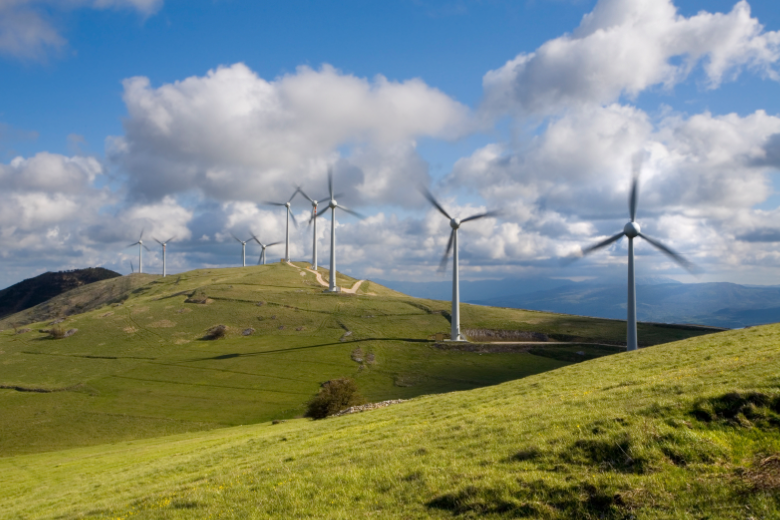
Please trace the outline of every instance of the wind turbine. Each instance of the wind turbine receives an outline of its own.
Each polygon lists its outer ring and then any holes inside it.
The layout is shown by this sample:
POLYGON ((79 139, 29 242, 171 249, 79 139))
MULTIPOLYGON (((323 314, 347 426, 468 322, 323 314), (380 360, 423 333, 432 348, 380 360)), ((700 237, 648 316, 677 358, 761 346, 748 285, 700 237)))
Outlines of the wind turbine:
POLYGON ((297 223, 294 216, 290 210, 291 202, 300 190, 296 188, 294 192, 287 202, 283 203, 275 202, 266 202, 266 204, 278 206, 282 206, 286 207, 286 237, 285 241, 286 245, 285 254, 285 261, 290 263, 289 246, 289 228, 290 218, 292 218, 293 223, 297 228, 297 223))
POLYGON ((583 256, 587 255, 610 245, 625 236, 628 240, 628 291, 627 314, 627 351, 638 350, 635 279, 634 258, 634 238, 641 237, 690 272, 695 272, 695 266, 680 255, 658 241, 642 233, 640 226, 635 220, 638 201, 638 183, 640 163, 635 159, 634 164, 634 173, 629 201, 630 219, 621 232, 616 234, 609 238, 587 248, 582 251, 583 256))
POLYGON ((450 225, 452 229, 446 250, 441 262, 439 269, 441 271, 445 270, 450 251, 453 251, 453 279, 452 298, 451 321, 451 337, 450 341, 467 341, 460 333, 459 310, 459 262, 458 239, 458 231, 461 225, 467 222, 497 215, 501 212, 496 211, 492 211, 474 215, 461 220, 451 217, 427 189, 423 188, 421 191, 427 200, 441 213, 450 220, 450 225))
POLYGON ((316 271, 318 266, 317 245, 317 230, 316 219, 318 212, 318 201, 311 198, 299 187, 297 191, 301 193, 302 196, 309 200, 312 205, 312 215, 309 220, 309 225, 313 224, 313 251, 312 270, 316 271))
MULTIPOLYGON (((333 175, 331 170, 328 171, 328 184, 330 199, 327 208, 331 210, 331 240, 330 257, 329 280, 329 287, 326 292, 340 292, 341 289, 336 285, 336 269, 335 246, 335 229, 336 217, 335 210, 339 209, 356 216, 361 219, 365 217, 362 215, 341 205, 336 202, 333 190, 333 175)), ((315 219, 323 215, 325 212, 314 215, 315 219)))
POLYGON ((238 242, 242 244, 242 263, 243 267, 246 267, 246 258, 245 254, 246 244, 249 240, 245 241, 243 241, 238 238, 231 232, 231 236, 238 242))
POLYGON ((166 277, 167 273, 166 268, 166 253, 167 243, 175 239, 172 237, 167 240, 163 242, 160 241, 155 238, 154 240, 159 244, 162 246, 163 271, 163 277, 166 277))
POLYGON ((263 244, 253 233, 252 238, 260 245, 262 249, 261 254, 258 261, 258 265, 266 265, 266 249, 269 247, 280 244, 282 242, 276 242, 267 244, 263 244))
POLYGON ((146 249, 147 251, 151 251, 148 247, 143 244, 143 239, 144 230, 142 230, 140 236, 139 241, 126 247, 132 247, 138 244, 139 248, 139 273, 143 272, 142 267, 143 269, 142 256, 142 249, 146 249))

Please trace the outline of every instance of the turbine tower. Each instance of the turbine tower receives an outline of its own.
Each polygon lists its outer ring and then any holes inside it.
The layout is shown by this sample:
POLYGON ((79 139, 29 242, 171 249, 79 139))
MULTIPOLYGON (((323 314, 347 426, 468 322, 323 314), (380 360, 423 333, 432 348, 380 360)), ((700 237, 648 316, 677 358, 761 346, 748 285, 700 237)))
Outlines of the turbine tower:
POLYGON ((162 246, 163 271, 163 277, 167 277, 166 264, 166 253, 167 243, 175 239, 172 237, 167 240, 163 242, 160 241, 155 238, 154 240, 159 244, 162 246))
POLYGON ((285 261, 290 263, 289 244, 289 227, 290 219, 292 218, 293 223, 297 228, 297 223, 294 216, 290 210, 291 202, 300 190, 297 188, 287 202, 282 203, 276 202, 266 202, 266 204, 271 205, 278 206, 282 206, 286 207, 286 236, 285 241, 286 245, 285 254, 285 261))
POLYGON ((246 268, 246 257, 245 253, 246 247, 246 243, 250 240, 244 241, 243 241, 238 238, 231 232, 231 236, 238 242, 242 244, 242 266, 246 268))
POLYGON ((474 215, 461 220, 451 217, 427 189, 423 188, 422 193, 431 204, 443 215, 450 220, 450 225, 452 229, 446 250, 438 270, 445 271, 450 251, 453 251, 453 277, 452 298, 451 321, 451 337, 450 341, 468 341, 460 333, 459 310, 459 262, 458 239, 458 231, 461 225, 467 222, 484 218, 498 215, 499 211, 492 211, 474 215))
POLYGON ((252 238, 260 245, 262 249, 261 254, 258 261, 258 265, 266 265, 266 249, 272 246, 277 245, 282 243, 280 242, 276 242, 267 244, 263 244, 253 233, 252 238))
MULTIPOLYGON (((336 202, 333 190, 333 175, 331 170, 328 171, 328 184, 330 199, 327 208, 331 210, 331 242, 330 257, 329 280, 329 287, 325 292, 340 292, 341 289, 336 285, 336 268, 335 245, 335 240, 336 208, 356 216, 361 219, 365 217, 362 215, 341 205, 336 202)), ((314 218, 318 218, 324 214, 324 212, 316 215, 314 218)))
POLYGON ((638 182, 640 165, 635 158, 634 173, 629 202, 630 220, 624 227, 622 231, 605 240, 583 250, 582 255, 584 256, 606 247, 624 237, 628 237, 628 274, 627 329, 627 351, 638 350, 636 300, 634 258, 634 240, 637 236, 642 238, 690 272, 695 272, 695 266, 680 255, 658 241, 642 233, 640 226, 635 220, 638 200, 638 182))
POLYGON ((139 273, 143 272, 142 254, 142 250, 145 249, 149 252, 151 250, 147 247, 143 243, 142 237, 143 239, 144 230, 142 230, 139 239, 136 243, 131 244, 126 247, 132 247, 138 244, 139 248, 139 273))
POLYGON ((313 225, 313 249, 312 266, 312 270, 316 271, 318 266, 317 245, 317 230, 316 219, 318 212, 318 201, 311 198, 299 187, 298 192, 308 200, 309 200, 312 205, 312 214, 309 220, 309 225, 313 225))

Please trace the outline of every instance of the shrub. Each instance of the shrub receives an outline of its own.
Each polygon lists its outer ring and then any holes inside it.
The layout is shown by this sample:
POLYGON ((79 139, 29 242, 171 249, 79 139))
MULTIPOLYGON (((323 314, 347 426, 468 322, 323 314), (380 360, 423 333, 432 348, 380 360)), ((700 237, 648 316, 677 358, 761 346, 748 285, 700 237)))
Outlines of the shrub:
POLYGON ((57 326, 53 326, 48 331, 50 338, 55 339, 61 339, 65 337, 66 337, 66 329, 57 326))
POLYGON ((221 324, 213 327, 208 330, 205 337, 206 339, 215 340, 225 338, 227 335, 227 327, 221 324))
POLYGON ((353 380, 346 378, 340 378, 323 383, 317 394, 309 401, 305 415, 314 419, 321 419, 337 413, 342 410, 365 403, 365 399, 359 394, 357 386, 353 380))

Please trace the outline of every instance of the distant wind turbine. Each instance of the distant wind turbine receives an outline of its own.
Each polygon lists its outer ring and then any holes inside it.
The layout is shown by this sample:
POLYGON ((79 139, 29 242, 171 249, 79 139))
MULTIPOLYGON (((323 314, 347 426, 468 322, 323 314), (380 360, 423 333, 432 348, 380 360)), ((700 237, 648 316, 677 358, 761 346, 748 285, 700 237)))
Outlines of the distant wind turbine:
POLYGON ((313 247, 312 270, 316 271, 318 266, 317 245, 317 228, 316 219, 318 212, 318 201, 311 198, 299 187, 298 192, 308 200, 309 200, 312 205, 312 214, 309 220, 309 224, 313 226, 313 247))
POLYGON ((146 249, 147 251, 151 251, 148 247, 144 245, 142 239, 144 234, 144 230, 142 230, 140 236, 139 241, 126 247, 132 247, 138 244, 139 248, 139 273, 143 273, 142 253, 142 249, 146 249))
POLYGON ((261 254, 258 261, 258 265, 266 265, 266 249, 275 245, 281 244, 281 242, 276 242, 267 244, 263 244, 253 233, 252 238, 260 245, 262 249, 261 254))
MULTIPOLYGON (((333 174, 329 169, 328 176, 328 185, 330 198, 328 207, 331 211, 331 239, 330 258, 329 281, 329 287, 327 292, 339 292, 340 288, 336 284, 336 268, 335 245, 335 231, 336 217, 335 210, 339 209, 356 216, 362 219, 364 216, 337 203, 335 199, 333 188, 333 174)), ((325 212, 315 215, 314 219, 321 217, 325 212)))
POLYGON ((158 240, 155 238, 154 240, 159 244, 162 246, 163 271, 163 277, 167 277, 166 264, 166 255, 167 243, 175 239, 172 237, 162 242, 158 240))
POLYGON ((452 229, 446 250, 440 264, 439 270, 444 272, 451 251, 453 251, 453 277, 452 298, 451 321, 451 337, 450 341, 467 341, 460 333, 459 310, 459 261, 458 238, 458 230, 463 223, 488 217, 499 215, 500 211, 492 211, 474 215, 461 220, 451 217, 441 205, 426 188, 422 188, 422 193, 431 204, 443 215, 450 220, 450 225, 452 229))
POLYGON ((289 227, 290 219, 292 218, 293 223, 297 228, 297 223, 294 216, 290 210, 291 202, 300 190, 297 188, 287 202, 282 203, 276 202, 265 202, 269 205, 280 206, 286 207, 286 235, 285 242, 286 246, 285 253, 285 261, 290 263, 289 244, 289 227))
POLYGON ((243 267, 246 267, 246 257, 245 253, 246 247, 246 243, 250 240, 244 241, 243 241, 235 236, 231 231, 231 236, 238 242, 242 244, 242 263, 243 267))
POLYGON ((637 154, 634 158, 634 166, 633 177, 629 201, 630 221, 624 226, 623 230, 609 238, 587 248, 581 251, 583 256, 587 255, 612 244, 625 236, 628 240, 628 291, 627 314, 627 351, 633 351, 638 349, 637 329, 636 294, 635 287, 634 250, 634 238, 641 237, 690 272, 695 272, 696 268, 693 264, 657 240, 642 233, 640 226, 635 220, 638 201, 638 182, 641 165, 641 157, 637 154))
POLYGON ((134 274, 135 270, 134 272, 134 266, 132 262, 130 262, 131 272, 131 274, 134 274))

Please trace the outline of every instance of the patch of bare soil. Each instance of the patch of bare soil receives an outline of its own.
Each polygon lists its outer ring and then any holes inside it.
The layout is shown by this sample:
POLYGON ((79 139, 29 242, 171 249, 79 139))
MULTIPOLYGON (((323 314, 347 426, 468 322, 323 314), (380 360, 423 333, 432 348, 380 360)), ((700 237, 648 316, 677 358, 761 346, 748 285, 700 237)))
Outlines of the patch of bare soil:
POLYGON ((341 411, 331 416, 332 417, 337 417, 349 414, 362 412, 386 407, 389 406, 407 401, 403 399, 397 399, 395 400, 391 400, 375 403, 370 403, 362 405, 354 406, 341 411))
POLYGON ((148 311, 149 309, 149 307, 136 307, 138 308, 134 308, 131 313, 135 315, 136 314, 140 314, 148 311))
POLYGON ((187 344, 188 343, 192 341, 190 340, 189 340, 181 338, 176 340, 173 342, 177 345, 187 344))
POLYGON ((175 312, 178 314, 183 314, 192 312, 192 310, 187 308, 181 308, 183 309, 179 309, 175 312))
POLYGON ((148 327, 155 328, 171 328, 176 326, 176 323, 168 320, 163 319, 155 322, 148 325, 148 327))
POLYGON ((102 318, 108 317, 114 314, 114 312, 107 312, 103 314, 97 317, 102 318))
POLYGON ((546 334, 530 331, 506 330, 474 329, 464 329, 463 334, 473 341, 493 342, 494 341, 511 341, 534 342, 544 342, 551 340, 546 334))
POLYGON ((133 333, 137 332, 138 329, 135 327, 130 326, 123 329, 124 332, 129 333, 133 333))
POLYGON ((775 492, 780 491, 780 455, 773 455, 760 460, 753 469, 744 472, 743 477, 752 488, 757 491, 771 491, 775 492))

